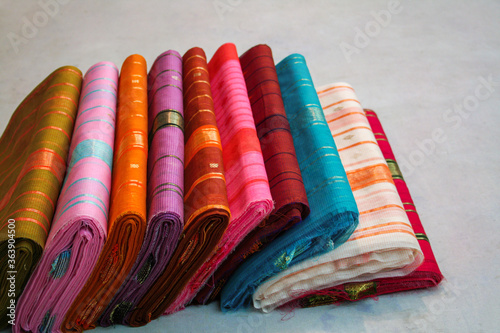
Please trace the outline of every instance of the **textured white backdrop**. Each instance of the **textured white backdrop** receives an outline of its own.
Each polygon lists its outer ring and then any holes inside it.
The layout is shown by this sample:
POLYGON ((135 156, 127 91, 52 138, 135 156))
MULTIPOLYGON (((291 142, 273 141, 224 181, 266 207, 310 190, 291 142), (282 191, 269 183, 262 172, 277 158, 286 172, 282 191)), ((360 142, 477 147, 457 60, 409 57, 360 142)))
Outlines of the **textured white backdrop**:
POLYGON ((498 189, 500 178, 500 155, 498 151, 500 132, 500 1, 421 1, 401 0, 398 5, 386 0, 368 1, 280 1, 227 0, 189 1, 93 1, 59 0, 60 4, 50 7, 47 15, 39 4, 56 0, 28 1, 1 0, 0 5, 0 132, 4 129, 12 113, 24 97, 53 70, 64 65, 75 65, 84 72, 94 63, 105 60, 112 61, 119 67, 127 56, 133 53, 142 54, 150 65, 161 52, 174 48, 182 54, 194 45, 204 48, 209 59, 221 43, 234 42, 241 53, 257 43, 265 43, 272 47, 276 63, 294 51, 306 57, 316 87, 335 81, 345 81, 353 85, 362 104, 378 112, 403 171, 446 281, 437 289, 382 296, 378 301, 370 299, 358 303, 298 310, 288 315, 278 312, 265 315, 251 310, 228 314, 221 313, 216 304, 204 307, 191 307, 177 314, 154 321, 144 328, 98 328, 94 332, 306 332, 390 332, 413 331, 451 332, 497 332, 500 324, 499 260, 500 244, 498 228, 500 208, 498 189), (373 13, 389 10, 393 13, 376 21, 373 13), (493 86, 485 86, 481 78, 496 81, 493 86), (433 141, 433 133, 441 134, 433 141))

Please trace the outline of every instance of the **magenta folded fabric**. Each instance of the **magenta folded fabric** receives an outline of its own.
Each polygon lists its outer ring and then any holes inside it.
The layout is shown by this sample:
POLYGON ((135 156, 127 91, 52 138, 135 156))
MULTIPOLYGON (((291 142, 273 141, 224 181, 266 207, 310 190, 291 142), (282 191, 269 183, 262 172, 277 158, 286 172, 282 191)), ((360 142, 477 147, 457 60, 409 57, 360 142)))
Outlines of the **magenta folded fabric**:
MULTIPOLYGON (((271 212, 274 207, 259 140, 257 134, 244 78, 235 45, 228 43, 221 46, 214 55, 208 65, 214 102, 214 108, 222 144, 224 166, 231 219, 218 247, 211 257, 200 268, 175 301, 167 307, 165 313, 171 313, 179 310, 191 301, 199 290, 219 266, 249 232, 259 225, 271 212)), ((159 311, 151 315, 151 319, 158 317, 159 311)), ((165 309, 165 304, 158 308, 165 309)))
POLYGON ((182 58, 178 52, 170 50, 161 54, 155 61, 148 75, 148 91, 149 107, 148 111, 149 141, 148 168, 148 223, 145 239, 135 264, 125 281, 99 320, 100 325, 105 327, 114 324, 128 324, 130 311, 134 309, 137 303, 147 292, 166 267, 177 245, 184 226, 184 164, 184 135, 182 73, 182 58))
POLYGON ((100 62, 90 68, 84 78, 77 117, 68 157, 69 164, 44 252, 18 303, 17 312, 17 324, 12 327, 13 332, 60 332, 60 327, 66 313, 93 270, 107 237, 107 230, 114 143, 117 96, 118 68, 111 62, 100 62))

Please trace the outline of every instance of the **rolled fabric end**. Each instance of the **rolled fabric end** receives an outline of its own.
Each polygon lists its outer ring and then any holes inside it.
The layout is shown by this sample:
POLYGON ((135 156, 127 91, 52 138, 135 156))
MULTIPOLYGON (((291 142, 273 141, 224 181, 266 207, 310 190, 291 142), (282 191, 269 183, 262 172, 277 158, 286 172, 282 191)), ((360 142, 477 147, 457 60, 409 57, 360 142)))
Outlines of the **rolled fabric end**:
POLYGON ((17 310, 17 317, 18 323, 12 327, 13 332, 34 331, 48 331, 61 332, 60 327, 66 313, 72 302, 76 297, 90 275, 104 244, 106 237, 106 231, 102 227, 100 223, 91 218, 81 216, 75 221, 69 221, 67 228, 59 230, 57 237, 53 241, 54 245, 46 249, 19 302, 17 310))

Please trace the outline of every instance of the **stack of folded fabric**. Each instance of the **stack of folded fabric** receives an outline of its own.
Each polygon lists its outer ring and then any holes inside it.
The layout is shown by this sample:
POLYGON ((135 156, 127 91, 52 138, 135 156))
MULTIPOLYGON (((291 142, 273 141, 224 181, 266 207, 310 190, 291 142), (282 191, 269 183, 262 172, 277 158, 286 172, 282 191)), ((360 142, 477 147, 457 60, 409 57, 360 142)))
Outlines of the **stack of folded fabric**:
POLYGON ((298 164, 290 128, 285 111, 271 49, 266 45, 259 45, 252 48, 240 57, 240 61, 245 79, 252 110, 263 155, 272 196, 276 206, 268 218, 263 221, 255 230, 250 233, 227 259, 223 263, 196 297, 197 302, 206 303, 216 298, 229 277, 240 264, 251 254, 259 251, 283 231, 289 228, 309 215, 309 207, 300 169, 298 164))
POLYGON ((389 167, 391 174, 399 195, 424 256, 424 260, 421 266, 411 273, 405 276, 372 279, 368 281, 348 283, 339 285, 332 288, 312 292, 289 304, 291 306, 310 307, 336 303, 344 301, 355 301, 369 297, 390 293, 421 288, 427 288, 437 286, 443 278, 431 248, 430 243, 420 220, 408 188, 404 180, 382 126, 375 112, 373 111, 364 109, 369 123, 389 167))
POLYGON ((319 255, 330 252, 346 241, 358 225, 358 210, 335 144, 330 132, 304 58, 298 54, 292 54, 277 65, 277 71, 286 112, 290 125, 296 152, 311 210, 309 217, 285 232, 264 249, 252 256, 241 265, 230 278, 221 292, 221 306, 223 311, 235 310, 249 304, 256 289, 266 281, 276 281, 275 276, 285 275, 294 268, 318 260, 319 255))
POLYGON ((146 228, 146 199, 147 135, 147 75, 145 59, 139 55, 131 55, 125 60, 120 73, 114 156, 108 232, 108 238, 96 264, 89 278, 69 309, 61 327, 63 331, 81 331, 85 329, 94 328, 97 321, 127 276, 136 259, 142 244, 146 228))
POLYGON ((319 290, 353 282, 367 281, 377 278, 404 276, 412 272, 422 263, 423 255, 391 176, 390 171, 352 87, 343 83, 338 83, 319 88, 318 93, 330 130, 336 144, 360 213, 359 225, 347 242, 335 250, 289 268, 261 284, 253 296, 254 307, 267 312, 313 290, 319 290))
POLYGON ((13 326, 13 332, 30 331, 47 331, 58 330, 67 311, 88 278, 106 241, 115 130, 116 100, 118 81, 118 70, 113 63, 102 62, 91 67, 85 75, 79 108, 68 158, 69 162, 67 173, 57 204, 57 208, 44 252, 40 261, 19 301, 17 312, 18 325, 13 326))
POLYGON ((127 57, 119 74, 115 64, 103 61, 89 68, 83 81, 78 68, 62 67, 53 72, 28 95, 15 111, 0 140, 0 317, 0 329, 12 323, 14 332, 76 331, 118 324, 142 326, 162 315, 175 313, 191 302, 205 304, 220 297, 222 311, 232 311, 251 305, 266 313, 278 307, 309 307, 363 299, 393 292, 437 286, 443 278, 426 234, 379 119, 373 110, 363 109, 351 85, 336 82, 316 90, 303 55, 292 54, 275 66, 270 46, 258 44, 239 57, 234 44, 222 44, 208 64, 204 50, 195 46, 182 56, 173 49, 158 55, 148 75, 146 61, 140 54, 127 57))
MULTIPOLYGON (((155 302, 170 303, 175 300, 199 268, 213 252, 228 225, 230 214, 226 189, 221 142, 215 116, 209 79, 207 62, 204 51, 200 48, 192 48, 183 57, 183 74, 185 115, 186 119, 185 130, 185 173, 184 182, 186 191, 184 197, 185 222, 183 235, 169 263, 150 289, 152 293, 141 300, 140 306, 148 309, 146 313, 152 312, 156 306, 155 302), (164 294, 164 298, 157 297, 164 294)), ((132 315, 129 324, 133 326, 139 326, 144 324, 140 316, 132 315)))
POLYGON ((50 231, 52 220, 67 166, 67 157, 76 116, 82 81, 82 74, 77 68, 68 66, 57 69, 44 80, 26 97, 13 114, 0 140, 0 279, 0 328, 6 327, 9 320, 15 320, 15 301, 22 291, 40 258, 50 231))
POLYGON ((165 312, 170 313, 182 308, 191 301, 198 291, 226 257, 245 236, 259 224, 274 209, 261 150, 253 119, 244 79, 235 46, 231 44, 225 44, 219 48, 208 65, 216 119, 221 139, 226 183, 229 206, 231 213, 231 220, 217 248, 196 272, 175 299, 159 294, 153 288, 143 299, 131 315, 134 321, 143 325, 151 320, 159 317, 165 312))
POLYGON ((148 77, 149 107, 149 135, 147 212, 148 220, 146 235, 135 264, 125 281, 101 317, 100 326, 107 326, 120 323, 128 323, 128 312, 134 308, 136 303, 149 291, 168 263, 177 245, 183 227, 184 135, 182 80, 182 60, 179 54, 175 51, 170 50, 163 53, 157 58, 151 69, 148 77))

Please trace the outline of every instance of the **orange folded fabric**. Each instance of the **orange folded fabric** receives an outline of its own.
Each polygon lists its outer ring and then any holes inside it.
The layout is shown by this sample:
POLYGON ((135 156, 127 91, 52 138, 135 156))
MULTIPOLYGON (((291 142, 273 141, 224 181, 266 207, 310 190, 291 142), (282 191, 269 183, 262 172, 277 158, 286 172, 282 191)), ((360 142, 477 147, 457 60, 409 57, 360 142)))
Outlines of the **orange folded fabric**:
POLYGON ((131 55, 125 61, 120 72, 117 120, 112 181, 110 216, 108 230, 108 239, 93 271, 82 290, 71 306, 61 327, 61 331, 80 331, 92 328, 127 276, 135 261, 142 244, 146 229, 146 208, 148 139, 147 106, 147 67, 145 59, 139 55, 131 55))

